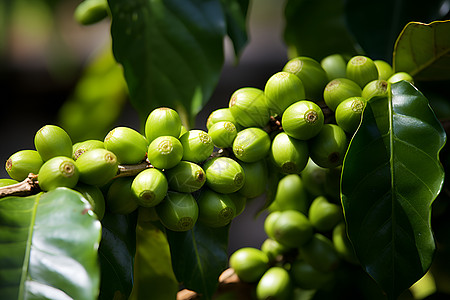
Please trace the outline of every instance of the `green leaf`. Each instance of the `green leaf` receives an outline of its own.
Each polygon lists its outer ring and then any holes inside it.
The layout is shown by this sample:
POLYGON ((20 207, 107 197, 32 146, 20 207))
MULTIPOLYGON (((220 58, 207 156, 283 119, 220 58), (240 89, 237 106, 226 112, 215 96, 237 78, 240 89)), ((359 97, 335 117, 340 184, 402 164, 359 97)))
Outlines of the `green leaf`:
POLYGON ((168 242, 164 232, 161 229, 154 225, 152 221, 148 219, 141 208, 139 212, 136 230, 136 255, 134 265, 134 284, 132 293, 130 299, 134 300, 143 299, 175 299, 178 291, 178 283, 172 269, 171 256, 168 242))
POLYGON ((364 112, 362 122, 351 142, 344 161, 341 185, 341 195, 349 236, 361 264, 391 298, 397 297, 400 293, 422 277, 430 266, 435 250, 435 243, 430 224, 431 205, 442 188, 444 176, 443 168, 438 158, 439 152, 446 142, 446 134, 430 108, 427 99, 409 83, 402 81, 391 86, 392 96, 388 98, 372 98, 364 112))
POLYGON ((205 299, 211 299, 218 285, 218 279, 221 273, 226 269, 228 261, 227 250, 229 226, 217 228, 210 228, 198 222, 193 229, 186 232, 179 232, 167 231, 167 234, 172 254, 172 260, 174 271, 179 282, 183 283, 186 288, 192 290, 198 293, 205 299))
POLYGON ((319 60, 328 55, 338 53, 349 55, 353 55, 357 53, 359 49, 347 28, 345 22, 344 6, 345 0, 339 0, 311 1, 305 0, 288 0, 285 9, 285 27, 284 38, 289 48, 289 57, 306 56, 319 60))
POLYGON ((133 265, 136 248, 136 218, 135 214, 124 215, 120 214, 114 214, 106 212, 102 220, 102 238, 99 249, 99 256, 101 271, 101 278, 99 299, 112 299, 116 296, 121 295, 123 299, 127 299, 131 293, 133 285, 133 265))
POLYGON ((246 27, 247 25, 247 14, 249 6, 249 0, 221 0, 226 17, 227 23, 227 33, 230 38, 233 42, 235 55, 238 59, 247 44, 248 39, 246 27))
POLYGON ((403 71, 412 75, 416 81, 425 80, 429 80, 433 81, 440 80, 450 80, 450 21, 437 21, 429 24, 425 24, 416 22, 411 22, 407 24, 396 41, 394 55, 393 67, 396 72, 403 71))
POLYGON ((177 110, 182 117, 185 126, 189 127, 193 125, 195 116, 209 99, 218 81, 224 60, 223 49, 223 39, 226 33, 225 17, 220 0, 203 1, 199 0, 188 0, 180 1, 172 0, 162 1, 140 0, 133 1, 123 0, 108 0, 112 15, 112 24, 113 50, 116 58, 123 66, 125 76, 128 86, 132 103, 144 121, 150 111, 157 107, 166 106, 177 110))
POLYGON ((26 197, 8 197, 0 200, 0 294, 3 299, 68 299, 96 299, 98 295, 99 283, 99 268, 97 258, 97 252, 101 234, 101 226, 86 200, 77 192, 63 187, 49 192, 26 197))

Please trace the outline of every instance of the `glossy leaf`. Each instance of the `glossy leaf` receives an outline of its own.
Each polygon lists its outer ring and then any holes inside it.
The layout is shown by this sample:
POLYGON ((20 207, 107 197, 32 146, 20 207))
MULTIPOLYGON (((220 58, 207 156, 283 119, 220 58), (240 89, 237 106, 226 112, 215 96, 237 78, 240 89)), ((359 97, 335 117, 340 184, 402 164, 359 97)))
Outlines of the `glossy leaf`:
POLYGON ((217 228, 210 228, 198 222, 193 229, 186 232, 177 232, 167 231, 172 257, 173 269, 178 280, 186 288, 194 291, 198 293, 205 299, 211 299, 218 285, 218 279, 221 273, 226 269, 228 261, 227 250, 229 226, 217 228))
POLYGON ((351 33, 362 48, 364 53, 373 59, 383 59, 391 63, 394 46, 396 39, 406 24, 411 21, 428 22, 442 18, 448 13, 448 5, 442 5, 448 0, 433 0, 427 1, 425 6, 423 0, 385 0, 371 1, 347 0, 345 6, 345 13, 346 23, 351 33))
POLYGON ((393 67, 396 72, 403 71, 412 75, 415 80, 450 80, 450 21, 437 21, 429 24, 410 22, 403 30, 398 38, 395 46, 393 67))
POLYGON ((101 227, 87 201, 77 192, 64 188, 59 188, 49 192, 26 197, 8 197, 0 200, 0 294, 2 299, 97 299, 99 284, 99 268, 97 258, 97 252, 101 234, 101 227))
POLYGON ((129 215, 115 214, 107 212, 102 220, 102 238, 99 249, 99 258, 101 270, 101 279, 99 299, 112 299, 121 295, 123 299, 128 299, 133 286, 133 265, 136 248, 136 239, 135 235, 136 225, 136 217, 134 213, 129 215))
POLYGON ((313 58, 319 60, 328 55, 338 53, 353 55, 359 52, 359 47, 348 30, 345 21, 344 0, 331 0, 319 1, 297 0, 288 0, 285 9, 285 20, 286 24, 284 34, 284 39, 288 47, 290 59, 297 56, 308 56, 313 58))
POLYGON ((139 212, 136 230, 136 255, 134 263, 134 284, 132 293, 130 299, 134 300, 143 299, 176 299, 176 295, 178 291, 178 283, 172 269, 171 256, 168 242, 164 232, 150 220, 146 216, 142 209, 139 212))
POLYGON ((205 1, 195 0, 178 1, 174 0, 162 1, 140 0, 135 1, 121 0, 108 0, 112 16, 112 24, 113 50, 116 58, 123 66, 125 76, 129 90, 132 104, 144 119, 152 109, 162 106, 167 106, 177 110, 180 114, 186 126, 193 125, 193 119, 210 97, 218 81, 224 60, 223 49, 223 39, 226 33, 226 21, 220 0, 205 1))
POLYGON ((247 44, 248 40, 247 32, 246 28, 247 24, 247 14, 249 6, 249 0, 221 0, 225 14, 227 23, 227 33, 230 38, 233 42, 234 49, 235 55, 238 59, 247 44))
POLYGON ((430 224, 431 205, 442 188, 444 173, 438 158, 439 153, 446 141, 446 134, 429 106, 426 98, 409 83, 403 81, 392 85, 392 97, 372 98, 364 112, 362 122, 350 145, 344 161, 341 185, 341 194, 349 236, 358 257, 363 267, 378 283, 391 298, 397 297, 400 293, 422 277, 430 266, 435 250, 435 243, 430 224))

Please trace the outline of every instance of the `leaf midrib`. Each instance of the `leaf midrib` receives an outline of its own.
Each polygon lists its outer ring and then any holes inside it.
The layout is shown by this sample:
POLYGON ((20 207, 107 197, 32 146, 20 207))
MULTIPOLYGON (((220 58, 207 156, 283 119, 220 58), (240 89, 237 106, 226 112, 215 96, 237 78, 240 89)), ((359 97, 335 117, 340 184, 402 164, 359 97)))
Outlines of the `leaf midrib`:
MULTIPOLYGON (((394 212, 395 198, 396 193, 395 190, 395 185, 394 162, 394 130, 393 126, 394 126, 393 122, 394 116, 393 118, 394 113, 393 108, 393 96, 391 91, 388 98, 389 128, 389 136, 390 166, 391 184, 391 188, 393 192, 391 194, 391 216, 392 224, 391 229, 392 253, 391 258, 392 256, 392 265, 395 266, 395 225, 396 220, 394 212)), ((392 267, 392 278, 396 279, 395 274, 395 267, 392 267)), ((392 284, 392 291, 396 290, 395 289, 395 283, 393 279, 392 284)))
POLYGON ((26 246, 24 259, 22 267, 21 277, 20 281, 18 299, 24 299, 25 287, 26 278, 28 275, 30 256, 31 250, 32 240, 34 229, 35 222, 36 220, 37 208, 40 200, 41 194, 40 194, 36 196, 33 208, 32 209, 32 215, 29 229, 28 234, 26 246))

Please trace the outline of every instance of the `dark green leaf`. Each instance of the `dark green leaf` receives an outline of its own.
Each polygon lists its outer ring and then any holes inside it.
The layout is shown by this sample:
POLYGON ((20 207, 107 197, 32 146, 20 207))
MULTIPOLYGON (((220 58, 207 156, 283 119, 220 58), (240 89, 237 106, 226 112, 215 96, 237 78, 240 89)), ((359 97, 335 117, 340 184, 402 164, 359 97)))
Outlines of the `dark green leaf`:
POLYGON ((247 14, 249 6, 249 0, 221 0, 226 17, 227 23, 227 31, 228 35, 233 42, 234 50, 236 57, 238 58, 247 44, 248 40, 247 31, 247 14))
POLYGON ((136 218, 135 214, 126 215, 118 214, 114 214, 107 212, 102 219, 102 238, 99 249, 99 255, 101 270, 101 282, 99 299, 111 299, 120 294, 123 298, 127 299, 131 293, 133 285, 133 264, 136 247, 136 239, 135 235, 136 223, 136 218))
POLYGON ((209 99, 218 81, 224 60, 223 53, 223 39, 226 33, 225 17, 220 0, 211 0, 207 1, 195 0, 178 1, 174 0, 161 1, 141 0, 134 1, 124 0, 108 0, 112 15, 112 25, 113 49, 115 57, 123 65, 132 103, 144 120, 152 109, 162 106, 171 107, 179 112, 186 127, 192 125, 195 116, 209 99))
POLYGON ((288 0, 285 9, 285 27, 284 38, 289 48, 289 57, 306 56, 319 60, 328 55, 338 53, 349 55, 357 54, 358 50, 357 46, 351 35, 348 31, 345 23, 344 6, 344 0, 328 0, 322 1, 300 0, 288 0))
POLYGON ((97 299, 99 287, 99 268, 97 258, 97 252, 101 234, 101 226, 86 200, 77 192, 64 188, 60 188, 49 192, 26 197, 8 197, 0 200, 0 294, 2 299, 97 299))
POLYGON ((136 300, 143 299, 176 299, 176 295, 178 291, 178 282, 172 269, 172 265, 169 246, 165 233, 146 217, 146 213, 140 208, 136 230, 136 255, 134 265, 134 284, 132 293, 130 299, 136 300))
POLYGON ((364 112, 362 124, 353 138, 344 161, 341 187, 342 199, 349 236, 354 246, 357 255, 363 267, 378 283, 390 297, 394 298, 424 275, 431 263, 435 250, 435 243, 431 229, 430 221, 431 205, 441 189, 444 177, 443 169, 438 158, 439 153, 446 141, 446 134, 429 106, 426 98, 409 83, 403 81, 392 85, 392 98, 372 98, 364 112))
POLYGON ((227 250, 229 226, 218 228, 211 228, 197 222, 193 229, 186 232, 176 232, 168 231, 167 233, 172 255, 173 268, 179 282, 181 282, 185 287, 198 293, 205 299, 211 299, 217 287, 220 274, 226 269, 228 261, 227 250))
POLYGON ((415 80, 450 80, 450 21, 438 21, 427 24, 412 22, 406 26, 398 38, 395 46, 393 67, 396 72, 402 71, 407 72, 413 76, 415 80))
POLYGON ((427 1, 425 6, 423 0, 383 0, 373 1, 347 0, 345 10, 347 23, 351 33, 355 36, 356 40, 361 46, 366 54, 373 59, 383 59, 391 63, 394 46, 395 41, 405 25, 411 21, 426 22, 430 22, 444 16, 449 10, 445 11, 443 4, 447 0, 433 0, 427 1))

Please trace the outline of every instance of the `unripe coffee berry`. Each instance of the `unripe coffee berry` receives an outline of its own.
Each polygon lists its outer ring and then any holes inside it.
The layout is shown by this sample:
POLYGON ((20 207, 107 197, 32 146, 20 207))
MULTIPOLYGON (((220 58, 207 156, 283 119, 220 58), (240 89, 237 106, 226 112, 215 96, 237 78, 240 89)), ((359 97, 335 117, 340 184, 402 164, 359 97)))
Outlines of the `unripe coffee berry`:
POLYGON ((58 126, 54 125, 44 125, 35 135, 34 140, 34 144, 36 149, 40 155, 43 161, 46 161, 53 157, 59 156, 72 157, 72 141, 70 137, 65 130, 58 126))
POLYGON ((97 148, 86 152, 82 155, 76 160, 76 165, 79 171, 80 177, 80 181, 89 184, 98 186, 102 186, 109 182, 113 177, 117 175, 118 169, 118 162, 115 154, 110 151, 101 148, 97 148))
POLYGON ((392 84, 403 80, 410 82, 412 84, 414 84, 414 80, 412 76, 409 73, 405 72, 397 72, 390 76, 387 81, 392 84))
POLYGON ((337 125, 333 124, 324 124, 324 125, 320 133, 315 137, 309 141, 309 145, 310 155, 311 159, 319 166, 325 168, 333 168, 338 166, 342 164, 348 145, 347 137, 344 130, 337 125))
POLYGON ((162 136, 170 136, 178 138, 180 135, 182 124, 179 114, 174 110, 170 108, 165 107, 161 107, 153 110, 148 116, 146 120, 145 127, 145 135, 149 144, 156 138, 162 136))
POLYGON ((209 128, 208 133, 212 140, 214 145, 219 148, 225 148, 232 147, 233 142, 237 135, 237 131, 236 127, 232 122, 226 121, 221 121, 214 124, 209 128))
POLYGON ((243 187, 237 192, 250 199, 260 196, 266 192, 266 188, 268 181, 268 170, 266 160, 260 160, 255 162, 249 163, 240 163, 240 164, 244 171, 246 178, 243 187))
POLYGON ((229 109, 237 123, 245 127, 264 127, 268 122, 270 118, 270 114, 265 94, 262 90, 251 87, 245 87, 237 90, 231 96, 229 103, 229 109))
POLYGON ((83 182, 78 182, 74 189, 75 190, 81 193, 83 196, 89 203, 92 207, 93 212, 94 212, 99 220, 102 220, 104 216, 105 212, 105 199, 103 194, 99 187, 82 183, 83 182))
POLYGON ((278 260, 284 254, 288 252, 291 248, 285 246, 274 240, 270 238, 268 238, 262 243, 261 247, 261 251, 263 251, 268 257, 271 262, 278 260))
POLYGON ((278 266, 274 266, 267 270, 261 278, 258 283, 256 287, 256 295, 258 300, 276 299, 283 300, 290 300, 292 296, 293 290, 293 286, 290 275, 286 269, 282 267, 278 266))
POLYGON ((115 214, 130 214, 138 208, 137 197, 132 191, 131 187, 134 177, 118 177, 113 180, 107 191, 105 201, 107 210, 115 214))
POLYGON ((361 120, 362 113, 365 107, 366 103, 365 99, 361 97, 350 97, 340 103, 336 109, 335 116, 336 122, 338 126, 342 128, 345 132, 350 133, 354 133, 360 124, 361 120))
POLYGON ((215 157, 206 162, 203 167, 205 171, 206 175, 206 185, 213 190, 220 193, 232 193, 238 191, 244 185, 245 181, 245 174, 243 169, 239 163, 234 160, 230 158, 224 157, 215 157))
POLYGON ((335 226, 332 233, 332 240, 334 247, 341 258, 342 258, 348 262, 355 264, 358 264, 358 259, 354 251, 354 249, 348 237, 346 230, 346 226, 344 220, 342 222, 335 226))
POLYGON ((225 108, 220 108, 215 110, 211 112, 207 119, 206 126, 208 130, 212 127, 211 126, 218 122, 232 122, 236 127, 238 123, 237 123, 232 114, 230 110, 231 109, 227 107, 225 108))
POLYGON ((0 187, 10 186, 11 185, 19 183, 18 181, 13 179, 7 178, 1 178, 0 181, 0 187))
POLYGON ((158 216, 162 224, 168 229, 174 231, 186 231, 192 229, 197 221, 199 211, 197 203, 193 196, 189 193, 181 193, 169 191, 163 201, 155 207, 158 216))
POLYGON ((293 262, 291 266, 290 273, 295 284, 299 287, 306 290, 314 290, 319 289, 327 283, 333 278, 333 272, 322 272, 317 270, 307 262, 301 259, 297 259, 297 260, 293 262))
POLYGON ((260 250, 255 248, 249 247, 245 247, 237 250, 230 256, 229 263, 230 267, 234 270, 239 279, 245 282, 253 283, 258 281, 263 275, 269 267, 269 260, 266 254, 260 250))
POLYGON ((277 218, 274 221, 272 230, 273 232, 273 239, 284 245, 288 247, 295 248, 300 246, 308 242, 312 237, 314 232, 314 228, 306 216, 300 212, 295 210, 284 210, 286 211, 281 211, 277 218))
POLYGON ((200 163, 206 160, 212 153, 214 149, 213 141, 206 131, 196 129, 198 130, 189 130, 179 138, 181 144, 183 148, 183 154, 182 159, 188 161, 196 163, 200 163))
POLYGON ((376 66, 372 59, 366 56, 357 55, 353 57, 348 61, 346 71, 346 77, 355 82, 362 88, 368 83, 373 80, 378 80, 378 71, 376 66))
POLYGON ((312 101, 319 101, 322 97, 322 93, 323 89, 328 81, 326 71, 321 67, 320 63, 312 58, 304 56, 300 56, 292 59, 287 62, 284 67, 282 71, 289 72, 294 74, 302 81, 305 91, 305 99, 312 101))
POLYGON ((278 218, 281 214, 281 211, 273 211, 267 215, 264 221, 264 230, 267 236, 272 239, 275 239, 274 226, 275 223, 278 218))
POLYGON ((236 214, 236 208, 234 203, 228 195, 215 192, 209 189, 203 189, 199 195, 197 199, 197 203, 199 208, 199 213, 198 220, 207 226, 215 228, 224 226, 230 223, 236 214))
POLYGON ((168 169, 173 167, 177 165, 181 160, 183 156, 183 147, 180 141, 176 138, 172 136, 160 136, 153 140, 150 144, 148 148, 147 156, 149 161, 155 168, 162 169, 168 169))
POLYGON ((77 160, 79 156, 88 151, 93 149, 102 148, 104 149, 104 142, 99 140, 91 139, 92 140, 87 140, 73 144, 73 150, 72 159, 77 160))
POLYGON ((295 75, 291 73, 287 72, 278 72, 269 78, 265 85, 264 92, 265 93, 269 109, 277 114, 281 115, 286 108, 297 101, 305 99, 305 90, 302 81, 295 75))
POLYGON ((309 154, 308 145, 307 141, 298 140, 290 136, 284 132, 279 132, 275 137, 272 142, 270 154, 271 160, 275 166, 279 169, 279 171, 285 174, 291 174, 300 173, 305 167, 307 163, 309 158, 309 154))
POLYGON ((233 192, 235 193, 231 193, 227 194, 234 203, 236 208, 235 216, 237 216, 241 214, 244 210, 246 206, 247 201, 247 197, 246 197, 238 192, 233 192))
POLYGON ((264 158, 267 156, 270 150, 271 141, 268 133, 260 128, 255 127, 251 127, 242 130, 238 132, 236 138, 234 139, 232 147, 234 155, 240 160, 244 162, 255 162, 264 158))
POLYGON ((315 269, 321 272, 330 272, 336 269, 340 262, 340 258, 333 245, 330 239, 323 235, 319 233, 315 233, 311 239, 306 243, 300 246, 300 256, 315 269))
POLYGON ((283 177, 278 183, 274 201, 273 202, 276 208, 281 211, 286 210, 296 210, 301 212, 306 215, 308 212, 308 208, 310 204, 309 195, 306 188, 302 178, 297 174, 290 174, 283 177))
POLYGON ((374 62, 377 68, 378 74, 378 79, 387 81, 393 74, 393 69, 391 65, 387 62, 383 60, 374 60, 374 62))
POLYGON ((135 177, 132 183, 131 187, 132 191, 136 196, 137 202, 140 206, 147 207, 154 207, 162 201, 166 195, 168 190, 168 183, 166 178, 164 174, 159 170, 154 168, 150 168, 142 171, 137 175, 135 177))
POLYGON ((39 171, 38 178, 39 187, 44 191, 49 191, 61 187, 74 188, 78 182, 79 176, 79 172, 75 163, 71 158, 63 156, 57 156, 50 159, 43 164, 39 171))
POLYGON ((349 79, 345 78, 338 78, 329 82, 326 86, 323 92, 324 101, 329 108, 333 111, 335 111, 338 105, 343 101, 348 98, 353 97, 360 97, 362 93, 362 88, 355 82, 349 79))
POLYGON ((325 71, 326 72, 328 81, 330 81, 337 78, 342 78, 346 77, 346 68, 347 62, 341 54, 334 54, 327 56, 320 61, 322 67, 325 71))
POLYGON ((6 162, 5 168, 9 176, 13 179, 17 181, 21 181, 28 177, 29 173, 38 174, 39 170, 43 164, 43 161, 39 154, 36 150, 21 150, 11 155, 6 162))
POLYGON ((194 163, 186 161, 180 161, 175 167, 165 170, 165 173, 168 181, 169 187, 171 190, 179 192, 191 193, 198 190, 205 184, 206 180, 206 175, 203 169, 198 165, 194 163))
POLYGON ((142 161, 146 158, 146 154, 148 149, 148 143, 145 137, 135 130, 131 128, 125 127, 116 127, 108 133, 104 140, 104 147, 115 154, 119 163, 122 164, 136 164, 142 161))
POLYGON ((76 8, 74 12, 74 17, 76 21, 82 25, 89 25, 94 24, 102 20, 108 16, 108 11, 109 9, 107 0, 85 0, 80 3, 76 8))
POLYGON ((311 101, 303 100, 295 103, 288 107, 284 112, 282 116, 282 121, 281 121, 284 131, 290 136, 300 140, 306 140, 310 139, 319 133, 324 123, 324 116, 322 111, 320 107, 315 103, 311 101))
POLYGON ((384 80, 373 80, 365 85, 362 91, 362 92, 361 96, 367 101, 369 101, 372 97, 379 96, 384 97, 388 97, 389 91, 390 83, 384 80))
POLYGON ((323 232, 331 231, 339 222, 343 220, 343 215, 341 206, 334 203, 330 203, 324 196, 319 196, 313 200, 309 208, 308 217, 311 223, 318 231, 323 232))

